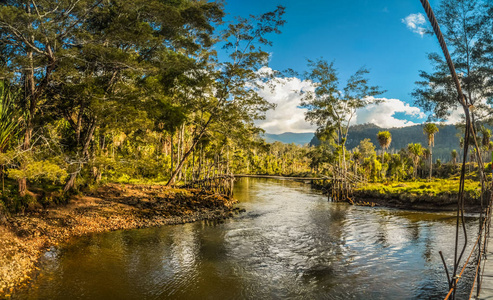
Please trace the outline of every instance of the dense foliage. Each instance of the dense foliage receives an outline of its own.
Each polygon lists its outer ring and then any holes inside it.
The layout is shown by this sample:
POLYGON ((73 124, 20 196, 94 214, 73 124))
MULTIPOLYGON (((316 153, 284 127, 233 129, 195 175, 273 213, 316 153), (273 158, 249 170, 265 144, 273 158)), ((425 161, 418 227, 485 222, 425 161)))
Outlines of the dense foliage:
MULTIPOLYGON (((306 120, 318 126, 317 137, 321 143, 313 147, 277 143, 267 144, 255 124, 273 105, 260 96, 259 90, 268 88, 280 74, 268 68, 270 39, 273 34, 279 34, 284 22, 284 6, 257 16, 227 18, 221 2, 186 0, 56 0, 6 0, 0 2, 0 170, 2 178, 0 210, 17 208, 48 191, 56 191, 62 200, 67 192, 109 181, 158 181, 168 184, 185 183, 221 174, 237 173, 299 175, 315 173, 367 181, 400 180, 428 176, 446 177, 456 172, 456 162, 461 160, 462 144, 449 136, 456 128, 449 126, 426 129, 419 128, 423 146, 428 142, 428 149, 424 149, 418 140, 408 138, 414 128, 392 129, 379 133, 380 128, 368 125, 350 126, 357 110, 371 103, 379 103, 377 96, 384 92, 377 86, 371 85, 367 68, 358 69, 342 86, 335 65, 322 59, 309 60, 305 79, 312 82, 313 90, 302 91, 302 107, 307 108, 306 120)), ((491 116, 492 72, 491 6, 482 1, 444 0, 437 14, 445 32, 467 96, 473 106, 478 138, 485 156, 493 150, 488 122, 491 116)), ((456 106, 449 102, 456 98, 444 63, 437 54, 432 54, 433 73, 422 72, 414 95, 418 104, 434 113, 433 118, 444 120, 456 106)))
MULTIPOLYGON (((270 46, 269 35, 280 33, 284 8, 280 7, 261 15, 224 22, 225 14, 221 2, 181 0, 115 0, 48 1, 0 1, 0 156, 2 180, 7 179, 7 187, 3 188, 1 206, 14 206, 17 196, 30 198, 38 185, 46 190, 52 183, 55 190, 66 191, 108 180, 115 181, 148 180, 169 182, 185 181, 220 173, 256 168, 259 155, 270 157, 284 151, 277 150, 269 152, 253 122, 272 106, 258 95, 258 91, 274 74, 258 71, 268 64, 269 54, 262 48, 270 46), (217 55, 217 49, 222 49, 222 55, 217 55)), ((283 172, 295 172, 285 164, 291 162, 296 165, 297 155, 280 155, 261 168, 283 172)))

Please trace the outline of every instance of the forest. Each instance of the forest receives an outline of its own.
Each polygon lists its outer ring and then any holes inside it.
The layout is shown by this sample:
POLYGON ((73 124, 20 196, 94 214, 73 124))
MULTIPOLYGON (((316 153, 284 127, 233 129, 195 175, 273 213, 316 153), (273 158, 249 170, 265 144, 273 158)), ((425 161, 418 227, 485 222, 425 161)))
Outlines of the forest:
POLYGON ((271 299, 368 299, 443 298, 447 292, 462 299, 479 292, 485 267, 493 198, 491 192, 493 145, 493 0, 452 0, 426 1, 318 1, 315 6, 299 1, 281 1, 279 7, 267 1, 173 0, 0 0, 0 299, 146 299, 271 299), (297 135, 283 130, 304 132, 304 144, 286 143, 297 135), (414 125, 400 128, 383 128, 369 123, 414 125), (388 122, 378 122, 384 115, 394 118, 388 122))
POLYGON ((280 33, 284 8, 280 7, 247 20, 239 17, 227 24, 222 21, 225 14, 222 3, 199 1, 2 1, 0 9, 1 92, 0 98, 2 209, 15 210, 25 202, 33 201, 31 192, 38 188, 57 190, 60 197, 74 190, 109 181, 149 180, 171 184, 243 168, 249 170, 250 164, 266 146, 258 136, 259 130, 252 123, 272 106, 257 95, 257 90, 273 76, 260 71, 267 64, 268 54, 261 48, 270 44, 269 35, 280 33), (218 49, 226 55, 217 56, 218 49))
MULTIPOLYGON (((68 195, 111 182, 131 183, 148 182, 177 185, 225 174, 272 174, 300 176, 350 174, 366 181, 412 180, 424 178, 456 176, 465 144, 459 142, 449 154, 450 160, 433 159, 434 140, 452 127, 439 127, 458 106, 455 100, 457 96, 445 62, 436 52, 428 55, 434 72, 421 72, 413 96, 417 104, 430 114, 430 122, 423 126, 423 143, 395 144, 399 139, 392 132, 375 130, 371 136, 357 138, 358 127, 350 126, 357 110, 371 104, 378 104, 385 87, 370 84, 370 71, 363 66, 341 85, 335 63, 321 58, 307 60, 308 71, 301 75, 317 87, 312 91, 302 91, 301 106, 307 109, 306 120, 317 126, 319 145, 311 146, 264 142, 262 130, 253 123, 275 106, 259 96, 259 91, 275 83, 275 78, 289 78, 290 72, 273 71, 268 68, 270 39, 282 32, 285 7, 279 6, 257 16, 229 18, 221 2, 178 0, 151 0, 119 1, 93 0, 26 1, 2 0, 0 10, 0 157, 2 184, 0 211, 19 211, 37 201, 44 205, 66 201, 68 195), (32 195, 50 194, 44 200, 32 195)), ((479 141, 481 155, 475 150, 468 155, 470 172, 489 167, 476 164, 480 160, 487 160, 493 149, 491 139, 491 100, 493 93, 493 70, 492 5, 473 1, 468 5, 454 5, 454 1, 444 1, 436 11, 469 101, 473 108, 474 134, 479 141)))

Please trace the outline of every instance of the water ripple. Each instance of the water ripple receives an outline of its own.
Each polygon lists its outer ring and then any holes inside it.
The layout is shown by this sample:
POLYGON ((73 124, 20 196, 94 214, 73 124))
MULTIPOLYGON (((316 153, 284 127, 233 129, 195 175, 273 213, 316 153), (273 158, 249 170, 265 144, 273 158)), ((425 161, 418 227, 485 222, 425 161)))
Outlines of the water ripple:
MULTIPOLYGON (((235 219, 219 224, 199 223, 140 230, 120 231, 84 237, 61 249, 47 254, 43 268, 33 287, 16 295, 17 299, 327 299, 428 299, 442 297, 447 288, 438 251, 450 249, 454 234, 455 219, 452 214, 415 212, 363 207, 352 207, 345 204, 327 202, 326 197, 310 189, 308 185, 287 181, 244 179, 236 186, 235 194, 247 212, 235 219)), ((477 224, 472 216, 467 226, 472 230, 477 224)), ((451 253, 444 251, 450 264, 451 253)))

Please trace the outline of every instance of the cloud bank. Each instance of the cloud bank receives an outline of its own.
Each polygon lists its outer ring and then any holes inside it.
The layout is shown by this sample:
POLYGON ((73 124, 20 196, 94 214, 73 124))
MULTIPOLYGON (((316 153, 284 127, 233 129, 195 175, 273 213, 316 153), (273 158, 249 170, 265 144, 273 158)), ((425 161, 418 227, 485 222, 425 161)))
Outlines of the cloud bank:
POLYGON ((423 37, 426 32, 426 28, 423 26, 426 22, 425 16, 421 13, 416 13, 418 14, 411 14, 401 20, 403 22, 402 23, 406 24, 407 28, 423 37))
MULTIPOLYGON (((294 78, 277 78, 275 82, 259 91, 259 95, 271 103, 276 104, 276 109, 267 111, 265 120, 260 120, 256 121, 256 125, 262 128, 268 133, 278 134, 286 132, 304 133, 309 132, 315 132, 316 127, 305 120, 305 114, 308 110, 300 107, 301 99, 300 91, 314 91, 314 86, 312 82, 293 77, 294 78)), ((372 104, 357 110, 356 114, 351 123, 353 125, 371 123, 384 128, 411 126, 424 122, 427 116, 419 108, 412 106, 398 99, 377 98, 383 100, 378 104, 372 104), (417 121, 418 123, 412 122, 410 119, 417 121)), ((261 70, 265 72, 269 70, 261 70)))
POLYGON ((294 132, 299 133, 314 132, 316 127, 305 121, 305 112, 308 110, 300 107, 301 100, 301 96, 298 91, 305 90, 315 89, 310 81, 303 81, 297 78, 278 79, 276 84, 272 87, 266 87, 258 94, 271 103, 276 104, 276 109, 267 111, 265 120, 256 121, 256 125, 262 128, 269 133, 278 134, 286 132, 294 132))
POLYGON ((426 116, 420 108, 412 106, 398 99, 377 98, 383 101, 378 104, 371 104, 356 111, 356 118, 352 123, 353 125, 358 124, 372 123, 380 127, 386 128, 410 126, 419 124, 408 120, 399 118, 394 115, 397 113, 402 114, 409 117, 421 119, 425 120, 426 116))

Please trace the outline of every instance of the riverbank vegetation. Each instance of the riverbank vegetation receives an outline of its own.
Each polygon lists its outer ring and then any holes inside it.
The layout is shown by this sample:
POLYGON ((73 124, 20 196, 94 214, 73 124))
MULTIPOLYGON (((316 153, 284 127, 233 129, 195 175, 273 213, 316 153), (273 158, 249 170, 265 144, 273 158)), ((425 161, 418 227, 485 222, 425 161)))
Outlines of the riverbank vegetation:
MULTIPOLYGON (((460 181, 459 177, 444 179, 425 179, 413 181, 387 182, 375 182, 361 186, 353 192, 353 194, 356 204, 362 203, 365 205, 376 205, 401 208, 423 210, 455 210, 457 206, 457 200, 459 193, 459 185, 460 181)), ((464 200, 469 212, 479 212, 481 209, 480 197, 481 193, 481 182, 476 178, 465 179, 464 200)))
MULTIPOLYGON (((360 140, 358 147, 347 148, 356 111, 370 105, 378 105, 383 89, 371 82, 369 69, 362 67, 341 84, 335 63, 322 59, 308 59, 308 71, 303 77, 314 84, 314 90, 300 90, 303 101, 299 104, 307 109, 306 120, 318 125, 317 136, 321 143, 314 147, 265 143, 255 122, 273 105, 260 96, 259 91, 275 83, 283 74, 268 68, 270 37, 282 33, 284 7, 273 7, 271 11, 247 18, 227 16, 221 3, 183 0, 177 1, 85 1, 68 1, 6 1, 0 8, 0 100, 0 174, 2 178, 0 213, 21 211, 34 203, 64 202, 71 193, 93 189, 107 182, 184 184, 226 174, 268 174, 298 176, 326 175, 340 180, 343 186, 360 182, 379 182, 456 177, 463 145, 451 152, 452 161, 433 160, 433 141, 439 133, 439 121, 445 120, 455 106, 443 99, 455 99, 452 83, 447 78, 446 65, 437 54, 429 55, 435 69, 430 73, 422 72, 414 96, 419 106, 432 114, 424 131, 429 147, 414 140, 400 150, 388 153, 393 141, 390 131, 385 130, 378 134, 379 152, 368 139, 360 140), (44 194, 51 200, 43 202, 44 194)), ((463 74, 463 85, 473 107, 475 134, 481 145, 469 157, 469 171, 482 169, 474 166, 480 156, 485 159, 493 148, 488 127, 490 106, 485 102, 492 95, 491 64, 490 7, 477 4, 461 7, 463 14, 445 0, 437 12, 445 31, 458 34, 447 34, 455 63, 463 74), (460 28, 445 16, 451 14, 476 16, 463 20, 472 27, 460 28)))
MULTIPOLYGON (((378 192, 380 194, 385 194, 390 193, 396 195, 403 193, 419 195, 429 195, 434 196, 442 194, 457 194, 459 190, 459 178, 452 178, 448 179, 436 179, 431 181, 427 180, 423 180, 402 182, 375 183, 362 188, 361 190, 378 192)), ((477 180, 471 179, 466 179, 466 192, 472 195, 478 196, 478 191, 480 191, 480 184, 477 180)))
MULTIPOLYGON (((389 131, 378 132, 377 136, 381 151, 380 155, 376 156, 375 145, 368 139, 362 140, 358 147, 351 150, 345 149, 350 127, 341 125, 350 123, 353 116, 351 109, 362 107, 375 100, 372 96, 379 94, 379 89, 368 85, 365 79, 358 80, 363 97, 359 97, 339 88, 337 77, 333 75, 332 66, 325 63, 320 63, 314 67, 315 74, 324 76, 307 106, 309 110, 305 118, 318 126, 317 135, 321 142, 316 151, 329 152, 315 165, 334 178, 328 186, 330 190, 338 189, 335 200, 354 202, 351 195, 358 188, 351 185, 346 185, 339 182, 360 182, 360 191, 364 190, 397 196, 401 194, 430 194, 451 193, 447 187, 450 179, 459 176, 460 170, 457 164, 458 150, 452 150, 449 162, 439 160, 433 161, 433 149, 435 137, 440 134, 438 122, 447 120, 461 104, 465 114, 464 125, 458 125, 466 134, 458 146, 463 164, 467 162, 463 174, 468 172, 470 177, 482 182, 479 194, 483 191, 487 173, 491 173, 491 165, 484 162, 491 154, 491 137, 492 113, 491 102, 493 91, 491 56, 493 52, 491 33, 493 26, 491 15, 493 8, 484 1, 442 1, 436 12, 438 21, 445 35, 445 40, 451 52, 451 58, 457 72, 461 74, 458 80, 464 93, 464 99, 458 93, 455 82, 451 79, 449 65, 438 52, 430 54, 429 59, 433 67, 431 72, 421 71, 413 96, 417 104, 430 114, 430 122, 423 126, 423 133, 426 137, 428 148, 415 141, 410 141, 406 148, 391 154, 385 152, 393 140, 389 131), (419 182, 426 177, 429 184, 418 184, 418 189, 409 188, 413 183, 397 183, 403 189, 388 189, 389 182, 414 181, 419 182), (349 102, 334 101, 339 93, 349 98, 349 102), (433 185, 434 178, 442 178, 437 185, 433 185), (345 103, 355 103, 352 108, 345 103)), ((470 193, 477 195, 478 188, 475 183, 469 182, 470 193)))
MULTIPOLYGON (((3 245, 3 259, 23 252, 31 269, 43 246, 58 241, 49 239, 50 233, 60 237, 104 230, 171 224, 175 217, 187 216, 179 222, 229 215, 232 200, 201 191, 174 190, 170 186, 191 186, 219 175, 260 174, 330 178, 325 188, 337 189, 337 200, 355 202, 353 196, 396 199, 413 202, 429 197, 444 200, 439 205, 448 205, 458 189, 459 161, 466 162, 466 194, 473 200, 482 191, 478 182, 492 166, 486 162, 493 150, 491 138, 493 83, 492 6, 481 1, 443 0, 437 14, 458 71, 472 119, 471 139, 462 139, 450 153, 451 160, 435 159, 434 140, 444 132, 441 125, 457 108, 457 95, 445 61, 436 52, 428 55, 433 71, 422 71, 412 97, 431 116, 423 131, 424 143, 412 140, 395 151, 390 151, 394 138, 390 130, 376 130, 373 144, 368 137, 353 142, 351 132, 358 109, 380 104, 384 89, 372 82, 370 70, 362 67, 341 83, 335 63, 321 58, 308 60, 305 79, 313 83, 313 90, 302 90, 300 106, 307 110, 306 120, 316 125, 319 144, 311 147, 265 142, 255 121, 263 118, 265 111, 276 108, 259 95, 259 91, 269 88, 286 75, 268 68, 270 41, 284 26, 284 6, 272 7, 270 11, 246 18, 228 16, 221 2, 178 0, 148 0, 8 1, 0 3, 0 234, 15 243, 26 235, 25 244, 33 244, 32 250, 18 251, 24 246, 3 245), (142 191, 121 199, 128 190, 142 191), (77 199, 85 199, 78 209, 77 199)), ((0 294, 21 278, 17 277, 0 286, 0 294)), ((0 262, 0 278, 5 278, 5 262, 0 262)))
POLYGON ((283 163, 263 148, 269 148, 259 137, 260 129, 253 125, 272 105, 257 94, 258 90, 272 79, 274 72, 265 71, 269 55, 265 49, 271 44, 270 36, 279 33, 283 23, 284 8, 280 6, 258 16, 230 18, 226 20, 223 5, 219 2, 191 1, 42 1, 5 1, 0 6, 0 158, 2 185, 2 195, 0 199, 0 214, 25 208, 27 203, 38 201, 37 187, 53 187, 59 200, 68 193, 109 182, 154 181, 168 185, 209 177, 215 174, 230 174, 235 169, 255 172, 256 168, 294 172, 299 169, 299 155, 281 155, 283 163))

